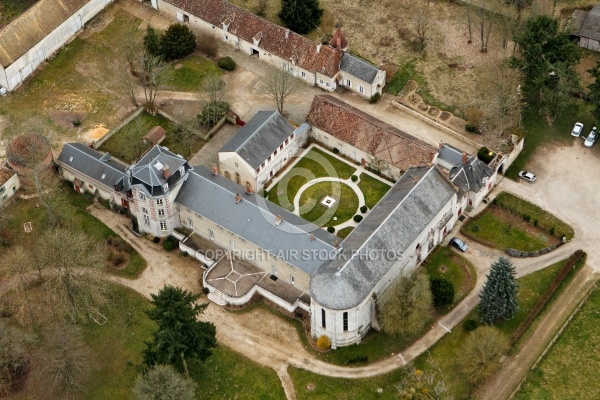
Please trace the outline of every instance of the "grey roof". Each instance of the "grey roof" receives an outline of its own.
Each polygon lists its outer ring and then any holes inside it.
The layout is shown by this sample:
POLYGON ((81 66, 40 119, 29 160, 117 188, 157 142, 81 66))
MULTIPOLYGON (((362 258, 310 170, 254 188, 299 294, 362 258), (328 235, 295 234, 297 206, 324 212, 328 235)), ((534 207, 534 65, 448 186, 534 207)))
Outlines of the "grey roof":
POLYGON ((123 188, 127 177, 126 168, 119 163, 113 160, 109 153, 101 153, 89 147, 82 143, 75 142, 65 144, 58 158, 58 162, 68 166, 97 181, 111 187, 118 185, 120 190, 127 190, 123 188))
MULTIPOLYGON (((463 151, 459 149, 448 144, 444 143, 442 147, 438 150, 438 158, 445 161, 455 167, 462 165, 462 157, 463 151)), ((468 159, 472 159, 472 156, 468 155, 468 159)))
POLYGON ((234 135, 232 139, 221 148, 220 152, 235 152, 251 166, 255 169, 259 167, 291 134, 295 128, 277 111, 259 111, 251 120, 234 135))
POLYGON ((336 252, 332 245, 333 241, 339 239, 313 224, 291 213, 256 194, 247 194, 242 187, 219 175, 215 175, 206 167, 200 166, 191 171, 185 185, 178 195, 175 201, 207 219, 276 256, 282 257, 286 262, 312 275, 320 265, 336 252), (234 203, 237 192, 242 194, 242 201, 238 204, 234 203), (274 221, 276 215, 282 216, 283 221, 277 226, 274 221), (315 241, 308 240, 311 232, 315 234, 315 241))
POLYGON ((340 70, 347 72, 352 75, 364 81, 372 84, 379 70, 373 65, 367 62, 348 53, 344 53, 340 65, 340 70))
POLYGON ((596 40, 600 40, 600 5, 596 4, 592 8, 585 16, 582 25, 581 23, 582 13, 573 14, 575 25, 581 24, 579 31, 575 33, 577 36, 581 36, 592 39, 596 40))
POLYGON ((434 167, 411 167, 390 190, 371 212, 343 242, 343 251, 340 257, 324 264, 311 279, 310 292, 314 301, 327 308, 339 310, 349 309, 361 303, 399 259, 387 252, 409 253, 408 247, 456 194, 456 189, 438 168, 434 167))
POLYGON ((159 196, 165 194, 162 184, 167 183, 171 186, 177 183, 180 179, 191 168, 186 160, 182 157, 170 152, 167 148, 156 145, 145 154, 140 161, 131 166, 131 185, 143 189, 149 196, 159 196), (168 179, 164 179, 162 167, 168 166, 171 174, 168 179), (179 173, 179 167, 185 166, 183 175, 179 173))
POLYGON ((460 165, 451 169, 449 175, 451 180, 464 191, 468 191, 477 193, 484 187, 487 182, 487 179, 491 177, 495 172, 493 169, 477 158, 470 158, 466 164, 460 165))

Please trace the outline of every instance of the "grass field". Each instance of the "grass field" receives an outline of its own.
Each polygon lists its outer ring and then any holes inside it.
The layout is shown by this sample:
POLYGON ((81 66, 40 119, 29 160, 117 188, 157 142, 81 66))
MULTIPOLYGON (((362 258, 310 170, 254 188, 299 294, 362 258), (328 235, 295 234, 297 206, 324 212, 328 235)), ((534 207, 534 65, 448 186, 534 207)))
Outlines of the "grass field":
POLYGON ((529 374, 525 382, 514 398, 519 400, 540 399, 593 399, 600 397, 600 382, 597 378, 600 359, 600 332, 598 328, 600 324, 600 290, 596 287, 582 308, 569 324, 538 366, 529 374))
POLYGON ((35 4, 39 0, 2 0, 0 3, 0 29, 21 15, 25 11, 30 7, 35 4))
POLYGON ((516 249, 522 251, 534 251, 547 247, 547 243, 535 236, 515 226, 509 221, 502 219, 487 209, 471 220, 460 230, 469 237, 481 239, 484 243, 492 245, 498 249, 503 250, 510 248, 516 249))
MULTIPOLYGON (((429 350, 429 352, 422 355, 414 362, 418 368, 428 370, 428 361, 430 357, 440 368, 447 384, 451 389, 451 393, 456 399, 468 398, 474 388, 467 383, 465 378, 453 361, 456 357, 456 353, 460 351, 461 346, 467 337, 468 333, 463 327, 464 320, 473 319, 479 324, 476 310, 473 310, 454 328, 433 346, 429 350)), ((508 338, 523 320, 543 295, 554 278, 563 266, 565 261, 557 263, 519 279, 518 282, 520 287, 518 297, 520 309, 513 319, 496 325, 508 338)))
POLYGON ((202 89, 203 82, 206 77, 212 75, 221 75, 222 72, 213 61, 197 55, 193 54, 181 60, 177 60, 170 63, 170 68, 172 75, 172 81, 165 86, 165 90, 179 91, 198 92, 202 89))
POLYGON ((320 226, 331 226, 340 224, 352 218, 357 213, 361 213, 358 209, 359 205, 358 197, 352 188, 345 184, 340 184, 336 182, 320 182, 311 186, 303 192, 300 198, 300 216, 309 221, 317 223, 320 226), (339 203, 333 205, 330 209, 319 202, 327 195, 333 196, 333 198, 338 199, 339 203))
POLYGON ((365 198, 366 205, 370 210, 374 207, 389 190, 391 186, 377 179, 376 179, 365 173, 362 173, 359 178, 358 186, 362 192, 365 198))

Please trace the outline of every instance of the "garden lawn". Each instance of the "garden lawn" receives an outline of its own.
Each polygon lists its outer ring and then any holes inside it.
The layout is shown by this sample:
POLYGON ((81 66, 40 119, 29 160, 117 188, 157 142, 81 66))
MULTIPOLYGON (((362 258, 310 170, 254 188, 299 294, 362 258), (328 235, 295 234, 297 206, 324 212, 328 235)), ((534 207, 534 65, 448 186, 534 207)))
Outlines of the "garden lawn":
POLYGON ((366 205, 370 210, 374 207, 389 190, 391 186, 365 173, 362 173, 359 178, 358 186, 362 192, 365 198, 366 205))
POLYGON ((359 203, 358 198, 354 190, 347 185, 342 183, 332 182, 320 182, 311 186, 303 192, 300 198, 300 216, 309 221, 313 222, 319 226, 338 225, 350 219, 358 212, 359 203), (330 195, 337 200, 332 207, 326 207, 319 202, 327 195, 330 195))
MULTIPOLYGON (((110 236, 119 236, 100 221, 88 213, 86 209, 93 202, 89 195, 82 195, 74 191, 71 184, 65 181, 60 181, 56 187, 52 199, 62 217, 63 227, 82 231, 93 238, 97 243, 103 243, 110 236)), ((37 199, 19 200, 11 204, 3 210, 8 217, 8 226, 14 235, 12 243, 18 243, 27 248, 33 247, 39 236, 49 225, 46 210, 42 207, 36 207, 37 199), (31 222, 33 229, 32 233, 25 233, 22 226, 26 222, 31 222)), ((126 267, 120 270, 116 270, 112 268, 106 268, 108 273, 131 279, 137 278, 146 267, 146 262, 143 258, 134 248, 129 248, 129 261, 126 267)))
POLYGON ((344 228, 335 232, 335 235, 340 238, 343 239, 345 239, 354 229, 354 227, 347 227, 345 228, 344 228))
POLYGON ((269 192, 267 198, 272 202, 290 211, 293 211, 293 201, 295 196, 301 187, 309 181, 321 177, 338 177, 342 179, 349 179, 356 170, 353 166, 317 148, 313 148, 290 169, 269 192))
POLYGON ((564 235, 567 240, 571 240, 574 236, 574 231, 572 227, 545 210, 536 205, 521 199, 507 192, 501 192, 494 200, 494 204, 514 214, 521 216, 529 216, 532 222, 533 221, 537 220, 540 227, 543 227, 549 231, 554 229, 556 236, 560 237, 564 235))
POLYGON ((172 76, 170 83, 165 86, 165 90, 179 91, 196 92, 200 91, 205 78, 212 75, 220 76, 222 72, 214 62, 199 55, 193 54, 181 60, 177 60, 170 63, 170 69, 172 76))
MULTIPOLYGON (((462 301, 474 287, 476 282, 476 273, 472 264, 465 258, 453 250, 446 246, 438 246, 428 257, 423 264, 430 278, 442 278, 452 283, 455 291, 454 301, 451 307, 453 307, 462 301)), ((437 310, 445 313, 449 312, 451 308, 444 310, 437 310)))
POLYGON ((501 219, 492 213, 488 209, 469 221, 461 230, 466 236, 476 239, 479 239, 488 245, 492 245, 498 249, 503 250, 510 248, 516 249, 522 251, 532 251, 539 250, 548 246, 546 242, 514 226, 509 222, 501 219))
POLYGON ((0 3, 0 29, 12 21, 17 18, 30 7, 34 5, 39 0, 2 0, 0 3))
POLYGON ((597 287, 592 293, 585 304, 565 329, 538 366, 527 376, 526 380, 514 398, 518 400, 541 399, 587 399, 598 398, 600 394, 600 380, 598 380, 598 365, 600 361, 600 329, 600 291, 597 287))
POLYGON ((396 386, 404 374, 404 370, 399 370, 372 378, 352 379, 333 378, 315 374, 305 370, 292 367, 288 367, 288 371, 294 384, 298 400, 307 399, 321 399, 325 400, 334 399, 354 399, 358 400, 369 399, 397 399, 399 395, 396 386), (315 388, 311 391, 306 387, 310 384, 313 384, 315 388), (376 392, 379 389, 383 389, 381 393, 376 392))
MULTIPOLYGON (((476 309, 474 309, 456 326, 447 334, 429 349, 429 353, 424 353, 415 360, 415 367, 426 370, 432 369, 428 364, 430 357, 441 370, 447 384, 454 398, 468 398, 475 388, 470 386, 461 372, 456 366, 453 360, 469 334, 463 327, 465 320, 473 319, 480 325, 476 309)), ((565 260, 528 275, 517 280, 520 287, 518 297, 520 309, 513 319, 496 325, 508 338, 526 317, 546 291, 554 278, 560 271, 566 260, 565 260)), ((564 285, 561 285, 551 300, 555 299, 564 285)))

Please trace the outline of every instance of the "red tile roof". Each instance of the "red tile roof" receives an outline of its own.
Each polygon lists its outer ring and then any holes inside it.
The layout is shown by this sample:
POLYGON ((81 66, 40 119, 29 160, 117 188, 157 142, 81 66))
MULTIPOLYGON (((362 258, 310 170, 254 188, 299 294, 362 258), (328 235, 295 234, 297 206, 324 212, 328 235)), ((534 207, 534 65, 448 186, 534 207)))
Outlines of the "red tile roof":
POLYGON ((160 126, 154 126, 143 138, 143 139, 147 139, 149 141, 154 145, 158 144, 162 141, 160 140, 165 137, 166 133, 165 129, 160 126))
POLYGON ((436 151, 434 147, 392 126, 329 95, 316 95, 313 100, 307 119, 308 123, 359 149, 368 153, 404 171, 411 166, 424 165, 432 162, 436 151))
POLYGON ((0 186, 3 186, 12 176, 16 174, 16 172, 3 165, 0 165, 0 186))
POLYGON ((253 44, 253 39, 260 33, 262 37, 258 46, 262 49, 285 60, 294 60, 295 64, 308 71, 321 73, 329 77, 333 77, 338 73, 342 53, 326 45, 322 46, 318 53, 316 43, 296 33, 261 18, 242 8, 236 6, 225 0, 165 0, 169 3, 220 28, 223 22, 229 23, 228 31, 248 42, 253 44))

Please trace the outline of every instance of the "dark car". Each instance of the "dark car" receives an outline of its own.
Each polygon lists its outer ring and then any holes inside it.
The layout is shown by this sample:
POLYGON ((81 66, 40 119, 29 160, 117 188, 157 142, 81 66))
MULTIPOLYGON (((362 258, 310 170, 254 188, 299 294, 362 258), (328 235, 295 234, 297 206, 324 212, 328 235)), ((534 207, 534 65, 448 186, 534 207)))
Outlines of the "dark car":
POLYGON ((460 251, 465 252, 468 250, 468 245, 457 237, 453 237, 450 241, 449 244, 454 247, 455 247, 460 250, 460 251))

